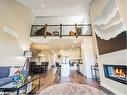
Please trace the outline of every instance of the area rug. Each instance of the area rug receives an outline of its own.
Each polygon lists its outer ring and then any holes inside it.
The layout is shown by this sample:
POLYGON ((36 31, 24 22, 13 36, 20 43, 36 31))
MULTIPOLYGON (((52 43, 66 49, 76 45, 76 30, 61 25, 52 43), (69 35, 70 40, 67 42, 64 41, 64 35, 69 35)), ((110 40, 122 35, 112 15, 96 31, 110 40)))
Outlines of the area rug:
POLYGON ((104 92, 103 92, 98 89, 87 85, 75 83, 61 83, 59 84, 58 84, 51 86, 48 87, 42 91, 41 91, 39 95, 105 95, 104 92))

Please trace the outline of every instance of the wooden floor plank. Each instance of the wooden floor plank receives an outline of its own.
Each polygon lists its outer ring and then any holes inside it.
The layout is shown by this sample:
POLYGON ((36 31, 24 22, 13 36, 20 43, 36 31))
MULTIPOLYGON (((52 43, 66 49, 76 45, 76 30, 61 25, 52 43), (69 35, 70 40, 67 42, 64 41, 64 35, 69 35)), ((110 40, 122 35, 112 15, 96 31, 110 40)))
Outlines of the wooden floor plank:
POLYGON ((41 74, 41 84, 40 89, 37 93, 41 92, 43 90, 49 86, 60 83, 70 82, 73 83, 77 83, 89 85, 93 87, 97 88, 101 90, 105 93, 109 95, 115 95, 115 94, 104 88, 100 86, 99 82, 91 79, 87 79, 86 77, 79 73, 75 71, 71 71, 70 75, 68 76, 70 77, 62 77, 58 76, 55 72, 55 69, 51 69, 53 70, 49 70, 47 73, 41 74))

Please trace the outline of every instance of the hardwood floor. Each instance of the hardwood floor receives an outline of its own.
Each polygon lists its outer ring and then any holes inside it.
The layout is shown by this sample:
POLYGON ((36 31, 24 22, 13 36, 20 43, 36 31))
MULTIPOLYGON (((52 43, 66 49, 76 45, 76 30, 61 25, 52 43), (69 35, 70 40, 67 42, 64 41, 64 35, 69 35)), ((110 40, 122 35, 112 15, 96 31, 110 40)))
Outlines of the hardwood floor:
POLYGON ((105 93, 107 94, 105 95, 116 95, 114 94, 108 90, 100 86, 99 82, 91 79, 87 79, 86 77, 79 73, 75 71, 71 71, 70 76, 68 77, 60 77, 56 74, 54 69, 53 69, 51 70, 46 73, 41 75, 40 90, 36 93, 38 93, 43 90, 49 86, 60 83, 70 82, 75 83, 77 83, 89 85, 93 87, 97 88, 101 90, 105 93))

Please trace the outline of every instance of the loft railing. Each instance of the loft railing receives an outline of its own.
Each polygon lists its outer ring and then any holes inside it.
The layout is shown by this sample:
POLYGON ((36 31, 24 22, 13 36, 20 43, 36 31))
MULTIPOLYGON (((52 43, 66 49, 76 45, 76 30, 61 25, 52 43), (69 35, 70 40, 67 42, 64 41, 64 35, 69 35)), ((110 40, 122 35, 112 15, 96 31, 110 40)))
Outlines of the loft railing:
POLYGON ((77 38, 79 36, 90 36, 92 35, 91 24, 82 24, 68 25, 61 25, 63 24, 57 25, 50 25, 44 24, 46 25, 32 25, 31 29, 31 33, 30 36, 32 37, 43 36, 45 38, 49 36, 54 36, 58 37, 59 36, 61 38, 65 36, 75 36, 77 38))

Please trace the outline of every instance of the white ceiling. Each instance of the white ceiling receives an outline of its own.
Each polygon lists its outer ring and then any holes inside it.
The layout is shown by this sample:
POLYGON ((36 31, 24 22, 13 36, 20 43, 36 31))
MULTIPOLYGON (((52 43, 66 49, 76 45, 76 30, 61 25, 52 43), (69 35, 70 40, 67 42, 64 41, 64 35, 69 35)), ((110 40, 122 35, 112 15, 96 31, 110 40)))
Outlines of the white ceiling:
POLYGON ((83 39, 90 38, 92 37, 77 37, 79 38, 73 37, 65 37, 61 38, 57 37, 47 37, 46 39, 41 37, 33 37, 32 39, 31 37, 32 47, 33 49, 40 50, 41 49, 41 45, 42 46, 44 50, 51 50, 49 51, 64 49, 70 49, 77 48, 81 47, 81 41, 82 43, 83 39))
POLYGON ((75 24, 75 23, 79 24, 90 23, 89 18, 89 10, 90 2, 93 0, 15 0, 19 3, 30 9, 31 9, 32 12, 35 18, 34 17, 33 24, 39 25, 40 24, 75 24))
POLYGON ((71 16, 84 15, 88 15, 89 11, 89 5, 91 1, 92 0, 16 0, 16 1, 25 6, 31 9, 34 15, 37 16, 71 16))
POLYGON ((62 9, 66 7, 66 8, 75 7, 81 7, 85 5, 87 4, 85 3, 87 3, 91 0, 18 0, 16 1, 20 2, 25 5, 29 7, 29 8, 38 9, 43 8, 48 9, 46 8, 51 9, 58 8, 62 9))

